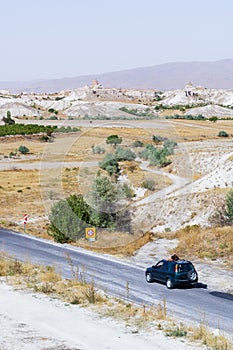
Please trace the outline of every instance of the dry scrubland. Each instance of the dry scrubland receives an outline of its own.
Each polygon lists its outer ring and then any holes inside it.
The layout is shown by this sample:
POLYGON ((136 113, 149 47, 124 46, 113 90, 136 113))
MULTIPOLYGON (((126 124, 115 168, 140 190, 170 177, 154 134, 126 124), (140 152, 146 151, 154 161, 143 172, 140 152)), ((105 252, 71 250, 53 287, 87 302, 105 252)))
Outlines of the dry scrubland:
MULTIPOLYGON (((228 140, 221 140, 216 136, 220 130, 226 130, 229 134, 233 133, 232 122, 222 120, 216 123, 183 121, 161 122, 161 129, 148 128, 150 121, 145 121, 145 128, 83 128, 79 133, 57 136, 52 143, 43 143, 35 137, 5 138, 1 140, 0 165, 4 163, 10 165, 10 170, 1 170, 0 194, 1 212, 1 226, 8 227, 23 232, 23 216, 26 212, 29 216, 27 227, 27 233, 46 238, 52 238, 47 235, 48 216, 52 203, 75 193, 85 194, 97 171, 98 166, 82 167, 80 162, 98 162, 103 157, 92 153, 92 146, 102 146, 109 152, 113 149, 104 142, 110 134, 117 134, 123 138, 123 144, 131 145, 136 139, 150 144, 152 135, 159 135, 175 139, 179 144, 178 152, 173 156, 173 165, 163 169, 169 173, 187 177, 191 181, 195 181, 216 167, 221 156, 231 145, 228 140), (29 148, 30 154, 14 159, 7 158, 10 152, 14 152, 22 144, 29 148), (37 164, 38 167, 26 170, 22 170, 21 164, 37 164), (57 168, 47 168, 44 163, 62 162, 57 168)), ((143 333, 147 336, 161 331, 168 337, 183 339, 178 343, 170 343, 166 348, 175 347, 179 350, 182 343, 185 349, 190 345, 196 349, 206 348, 217 350, 232 350, 233 344, 224 334, 211 333, 204 322, 197 326, 190 326, 173 319, 167 312, 166 300, 162 300, 159 304, 151 307, 137 306, 111 298, 103 292, 96 289, 94 282, 90 285, 85 282, 85 271, 74 266, 68 255, 67 258, 74 280, 65 280, 51 267, 33 266, 30 262, 22 263, 2 255, 0 259, 0 271, 1 281, 13 285, 15 289, 21 290, 25 288, 48 295, 50 299, 59 298, 66 306, 71 305, 95 311, 90 317, 98 321, 97 316, 115 319, 122 324, 134 334, 143 333)), ((232 269, 233 247, 233 227, 222 227, 202 228, 192 225, 175 231, 169 227, 163 232, 150 231, 153 224, 163 225, 167 215, 177 217, 177 221, 181 220, 178 210, 191 212, 182 224, 189 225, 198 213, 203 213, 213 199, 217 203, 219 198, 224 198, 229 188, 214 188, 203 192, 186 194, 184 201, 181 196, 164 198, 155 202, 152 207, 145 207, 138 219, 141 225, 133 234, 104 232, 99 232, 97 241, 90 246, 83 238, 75 244, 101 252, 123 256, 134 257, 136 251, 151 241, 169 240, 177 242, 176 252, 182 257, 186 256, 199 262, 207 259, 216 260, 232 269), (160 217, 158 222, 156 212, 160 217)), ((135 187, 139 187, 146 178, 153 177, 156 183, 155 192, 171 185, 171 179, 167 176, 148 173, 140 168, 136 161, 122 164, 122 173, 128 177, 135 187)), ((125 289, 126 301, 130 286, 126 285, 125 289)), ((145 196, 152 195, 149 191, 145 196)), ((61 348, 68 349, 64 344, 61 348)))
MULTIPOLYGON (((11 170, 1 170, 0 198, 1 204, 1 225, 23 231, 23 216, 25 212, 30 216, 26 232, 47 238, 48 215, 52 204, 57 200, 65 198, 71 194, 78 193, 85 195, 98 170, 98 166, 82 167, 79 162, 99 162, 104 155, 93 154, 92 147, 97 145, 105 148, 106 152, 111 152, 113 148, 105 143, 106 138, 112 134, 117 134, 123 138, 123 145, 131 145, 136 139, 150 144, 152 135, 159 135, 173 139, 183 146, 173 160, 173 165, 164 170, 173 173, 181 173, 192 181, 202 176, 204 172, 196 167, 192 168, 192 164, 182 163, 184 158, 188 156, 194 142, 200 146, 191 151, 196 154, 190 158, 190 163, 199 157, 201 144, 208 140, 213 141, 212 152, 216 150, 214 142, 221 142, 217 135, 220 130, 226 130, 229 134, 233 133, 232 122, 226 120, 215 123, 199 121, 172 121, 162 120, 155 123, 159 126, 155 129, 151 121, 145 121, 145 128, 104 128, 91 125, 74 134, 57 135, 52 143, 43 143, 36 137, 3 138, 1 142, 1 162, 10 163, 11 170), (11 159, 7 158, 10 152, 14 152, 22 144, 29 148, 31 153, 18 159, 11 159), (21 170, 19 161, 25 163, 39 163, 39 169, 21 170), (43 162, 62 162, 62 165, 57 168, 48 169, 43 162), (69 161, 69 168, 64 164, 69 161)), ((219 229, 210 229, 192 233, 185 229, 177 249, 184 252, 188 255, 213 258, 224 257, 229 260, 232 256, 232 229, 226 229, 229 234, 219 234, 219 229)), ((145 228, 138 226, 133 234, 99 232, 97 242, 91 245, 93 249, 118 254, 128 255, 153 238, 153 234, 142 235, 152 227, 153 213, 157 211, 155 202, 152 213, 147 210, 146 217, 142 215, 141 224, 145 228)), ((147 172, 141 170, 136 162, 122 164, 122 170, 128 177, 135 187, 139 187, 145 179, 151 177, 147 172)), ((215 189, 205 193, 189 194, 188 201, 195 197, 196 207, 198 202, 196 197, 200 197, 199 206, 205 207, 208 203, 208 198, 213 195, 225 197, 227 189, 215 189)), ((171 182, 169 178, 153 174, 156 185, 156 191, 168 186, 171 182)), ((179 216, 176 208, 172 207, 166 214, 179 216)), ((83 238, 76 244, 90 248, 83 238)), ((170 207, 163 206, 167 199, 162 199, 162 205, 165 209, 170 207)), ((171 235, 168 229, 166 235, 169 239, 171 235)), ((161 202, 157 201, 157 205, 161 207, 161 202)), ((155 221, 159 225, 163 220, 161 215, 161 222, 155 221)), ((203 157, 208 158, 208 152, 203 157)), ((138 121, 134 121, 135 127, 138 121)), ((195 213, 199 208, 195 207, 195 213)), ((181 233, 177 234, 181 238, 181 233)))
MULTIPOLYGON (((176 320, 168 313, 165 299, 161 300, 158 305, 146 306, 137 306, 130 303, 127 299, 130 291, 127 285, 125 289, 126 301, 110 297, 103 292, 96 289, 94 282, 88 285, 85 279, 85 270, 80 270, 75 265, 74 267, 69 255, 66 256, 73 278, 72 280, 64 280, 58 272, 52 267, 44 267, 37 265, 33 265, 29 262, 22 263, 17 260, 13 260, 5 255, 0 255, 0 278, 2 283, 6 282, 10 285, 14 286, 15 290, 27 289, 28 291, 46 294, 52 298, 57 298, 67 305, 77 305, 77 307, 87 308, 93 312, 91 316, 95 315, 95 320, 97 323, 98 317, 110 319, 115 319, 119 323, 124 325, 133 334, 156 334, 157 340, 156 344, 164 349, 175 345, 175 340, 166 345, 165 339, 161 337, 161 331, 167 338, 178 339, 182 339, 182 343, 176 343, 177 348, 190 348, 197 349, 206 348, 216 350, 229 350, 233 349, 233 345, 230 339, 222 333, 217 334, 209 330, 204 320, 198 325, 193 325, 185 324, 176 320)), ((49 338, 45 337, 41 338, 37 336, 36 343, 49 341, 49 338)), ((26 341, 29 345, 34 343, 34 337, 30 335, 26 341)), ((16 328, 14 331, 18 341, 18 331, 16 328)), ((64 344, 62 349, 68 349, 64 344)), ((36 298, 40 302, 40 295, 36 298)), ((96 332, 93 325, 92 332, 96 332)), ((25 343, 24 338, 22 338, 23 343, 25 343)), ((139 337, 138 342, 142 341, 139 337)))

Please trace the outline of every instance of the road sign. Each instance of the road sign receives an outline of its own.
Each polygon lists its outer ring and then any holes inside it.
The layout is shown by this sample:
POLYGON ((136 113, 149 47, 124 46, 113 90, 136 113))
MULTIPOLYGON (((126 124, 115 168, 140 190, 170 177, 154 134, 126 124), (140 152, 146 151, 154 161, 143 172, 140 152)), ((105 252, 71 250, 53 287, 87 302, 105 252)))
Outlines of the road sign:
POLYGON ((24 225, 26 225, 28 220, 28 215, 26 214, 24 214, 24 225))
POLYGON ((86 239, 90 241, 95 241, 96 239, 96 228, 94 227, 90 227, 92 228, 87 228, 85 229, 86 235, 86 239))
POLYGON ((26 233, 26 226, 28 219, 28 215, 26 214, 24 214, 24 233, 26 233))

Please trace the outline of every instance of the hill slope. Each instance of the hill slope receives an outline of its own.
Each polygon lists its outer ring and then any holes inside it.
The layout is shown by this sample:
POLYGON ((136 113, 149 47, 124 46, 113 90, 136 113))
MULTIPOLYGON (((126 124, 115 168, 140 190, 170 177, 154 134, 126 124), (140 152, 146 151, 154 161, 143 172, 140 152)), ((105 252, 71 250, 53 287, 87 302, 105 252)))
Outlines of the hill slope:
POLYGON ((104 87, 114 87, 163 90, 170 90, 182 88, 189 80, 196 85, 200 85, 209 88, 216 88, 233 89, 233 59, 226 59, 212 62, 176 62, 163 64, 147 67, 138 68, 107 73, 103 74, 79 76, 70 78, 42 80, 37 80, 25 82, 0 82, 0 89, 5 89, 11 92, 29 91, 38 92, 54 92, 62 90, 68 90, 77 88, 86 85, 90 85, 94 79, 98 79, 104 87))

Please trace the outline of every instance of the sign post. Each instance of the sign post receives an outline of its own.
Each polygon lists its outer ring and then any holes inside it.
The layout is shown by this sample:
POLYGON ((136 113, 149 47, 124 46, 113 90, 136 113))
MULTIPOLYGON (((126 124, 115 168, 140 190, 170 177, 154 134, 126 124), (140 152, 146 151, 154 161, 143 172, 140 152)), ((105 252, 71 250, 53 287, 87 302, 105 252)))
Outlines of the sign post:
POLYGON ((26 233, 26 226, 28 219, 28 215, 26 214, 24 214, 24 233, 26 233))
POLYGON ((94 227, 90 227, 92 228, 87 228, 85 229, 86 239, 91 242, 96 240, 96 228, 94 227))

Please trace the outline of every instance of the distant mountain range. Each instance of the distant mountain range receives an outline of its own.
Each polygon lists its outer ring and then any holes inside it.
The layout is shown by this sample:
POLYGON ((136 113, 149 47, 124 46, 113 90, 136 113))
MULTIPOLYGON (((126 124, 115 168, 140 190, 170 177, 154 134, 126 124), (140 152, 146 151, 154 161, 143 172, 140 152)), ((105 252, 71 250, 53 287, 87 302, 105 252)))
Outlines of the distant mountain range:
POLYGON ((62 90, 72 90, 87 85, 91 85, 95 78, 105 87, 114 88, 127 88, 144 89, 167 90, 182 89, 188 81, 195 85, 199 85, 207 88, 226 89, 233 89, 233 59, 225 59, 211 62, 179 62, 167 63, 148 67, 144 67, 100 74, 93 75, 86 75, 69 78, 36 80, 30 81, 0 82, 0 89, 10 91, 11 93, 26 92, 34 92, 38 93, 47 92, 58 92, 62 90))

